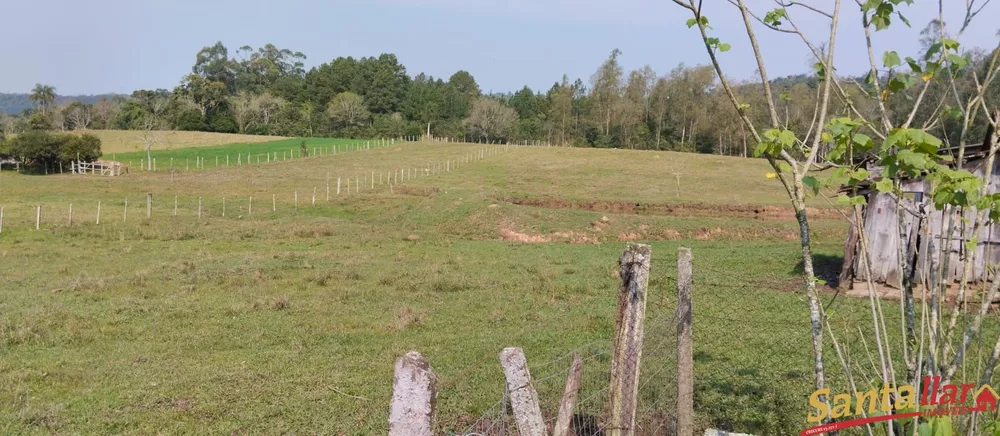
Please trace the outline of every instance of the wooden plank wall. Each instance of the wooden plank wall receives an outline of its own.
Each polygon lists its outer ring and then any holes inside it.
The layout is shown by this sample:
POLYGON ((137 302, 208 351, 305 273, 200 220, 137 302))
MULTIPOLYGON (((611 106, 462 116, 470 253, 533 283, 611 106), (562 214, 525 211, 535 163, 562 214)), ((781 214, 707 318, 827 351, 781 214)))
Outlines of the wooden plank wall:
MULTIPOLYGON (((899 237, 896 226, 897 215, 895 202, 889 194, 872 193, 865 211, 865 231, 869 246, 868 255, 872 262, 872 273, 874 281, 896 287, 900 286, 901 273, 898 266, 898 251, 899 237)), ((941 245, 946 243, 948 257, 946 277, 951 280, 960 280, 963 272, 960 257, 965 242, 961 237, 962 221, 955 212, 935 210, 930 204, 931 213, 928 221, 933 235, 931 243, 929 269, 936 270, 940 264, 939 251, 941 245), (947 213, 951 214, 956 229, 949 241, 947 228, 942 228, 942 220, 947 226, 947 213)), ((1000 225, 989 225, 980 228, 971 277, 973 281, 982 280, 987 273, 987 264, 1000 264, 1000 225)), ((918 218, 902 210, 903 215, 907 249, 911 254, 916 248, 918 218)), ((916 192, 923 193, 922 203, 929 204, 930 182, 922 180, 913 180, 904 185, 904 192, 916 192)), ((1000 192, 1000 160, 995 165, 989 188, 990 193, 1000 192)), ((976 160, 964 166, 979 176, 983 175, 983 160, 976 160)), ((858 255, 854 262, 855 275, 860 280, 865 280, 866 273, 858 255)), ((923 277, 923 259, 917 259, 917 278, 923 277)), ((970 211, 964 214, 970 226, 977 219, 970 211)))

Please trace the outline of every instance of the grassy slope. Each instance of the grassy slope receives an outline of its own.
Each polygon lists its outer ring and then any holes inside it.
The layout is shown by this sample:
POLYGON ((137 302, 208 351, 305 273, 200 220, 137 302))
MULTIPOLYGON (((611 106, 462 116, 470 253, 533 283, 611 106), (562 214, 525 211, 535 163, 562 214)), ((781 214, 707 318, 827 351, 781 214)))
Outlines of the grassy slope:
MULTIPOLYGON (((212 147, 194 147, 152 150, 151 154, 155 161, 157 171, 169 171, 172 158, 176 169, 193 168, 197 159, 202 158, 206 169, 213 169, 227 166, 227 155, 229 159, 229 166, 236 166, 240 163, 246 164, 247 154, 251 154, 252 162, 256 164, 258 158, 263 163, 267 162, 269 153, 272 160, 276 159, 280 161, 302 157, 301 143, 306 142, 307 154, 333 153, 335 149, 340 152, 353 150, 365 141, 358 140, 323 138, 297 138, 247 143, 229 143, 212 147)), ((136 170, 144 169, 145 152, 137 152, 109 154, 105 151, 105 157, 118 160, 136 170)))
MULTIPOLYGON (((673 311, 673 254, 679 245, 694 247, 696 271, 696 406, 700 423, 768 434, 802 430, 811 383, 805 312, 794 270, 799 254, 794 221, 738 218, 725 215, 696 217, 606 214, 577 210, 517 206, 499 200, 510 195, 580 200, 739 202, 781 204, 780 190, 759 161, 666 153, 601 150, 519 149, 389 189, 382 187, 324 201, 327 174, 345 179, 460 159, 482 148, 470 145, 407 145, 247 167, 165 174, 145 173, 113 179, 0 175, 0 203, 7 205, 7 218, 0 242, 0 274, 7 290, 0 307, 0 432, 209 432, 374 434, 384 432, 394 358, 414 348, 427 355, 440 379, 439 418, 441 430, 466 430, 482 415, 493 418, 504 386, 496 355, 504 345, 525 348, 547 416, 554 413, 567 361, 550 362, 581 346, 588 360, 581 412, 601 414, 616 295, 615 262, 628 233, 654 244, 643 385, 642 423, 656 422, 653 406, 666 410, 673 391, 670 315, 673 311), (595 239, 598 244, 525 244, 499 240, 503 228, 541 236, 570 231, 595 239), (121 222, 122 199, 141 205, 147 191, 157 199, 153 219, 146 220, 134 205, 127 224, 121 222), (45 230, 31 231, 35 203, 46 205, 45 230), (667 163, 682 169, 682 192, 678 200, 667 163), (73 201, 78 225, 66 228, 64 211, 73 201), (92 224, 98 199, 105 207, 101 226, 92 224), (205 219, 196 219, 197 197, 204 197, 205 219), (246 197, 254 195, 255 214, 246 215, 246 197), (227 218, 220 217, 222 196, 229 198, 227 218), (308 206, 314 187, 320 193, 317 207, 308 206), (174 195, 179 199, 179 216, 171 216, 174 195), (594 225, 604 214, 610 221, 597 231, 594 225), (292 192, 300 192, 300 208, 292 206, 292 192), (275 194, 278 212, 269 212, 271 194, 275 194)), ((813 235, 821 268, 834 266, 842 248, 843 221, 816 220, 813 235)), ((863 301, 825 296, 836 322, 850 332, 865 327, 863 301)), ((844 346, 861 357, 861 344, 844 337, 844 346)), ((871 369, 858 364, 857 375, 867 381, 871 369)))
MULTIPOLYGON (((164 144, 158 145, 159 148, 172 148, 207 147, 236 143, 251 143, 272 141, 286 138, 274 136, 247 135, 206 132, 182 131, 163 131, 164 144)), ((105 154, 134 152, 143 150, 144 146, 137 131, 117 130, 89 130, 85 132, 98 136, 102 142, 102 149, 105 154)))

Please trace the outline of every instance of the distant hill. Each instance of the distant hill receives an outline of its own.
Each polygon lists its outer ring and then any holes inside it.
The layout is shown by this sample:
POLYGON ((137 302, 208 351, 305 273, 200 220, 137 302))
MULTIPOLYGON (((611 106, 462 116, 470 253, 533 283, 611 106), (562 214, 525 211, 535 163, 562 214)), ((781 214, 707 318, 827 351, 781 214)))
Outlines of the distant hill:
MULTIPOLYGON (((20 114, 26 109, 34 107, 33 103, 29 98, 29 93, 0 93, 0 112, 4 112, 12 115, 20 114)), ((106 98, 110 99, 118 94, 104 94, 100 95, 85 95, 65 96, 57 95, 56 100, 56 105, 61 105, 77 101, 89 104, 97 103, 101 98, 106 98)))

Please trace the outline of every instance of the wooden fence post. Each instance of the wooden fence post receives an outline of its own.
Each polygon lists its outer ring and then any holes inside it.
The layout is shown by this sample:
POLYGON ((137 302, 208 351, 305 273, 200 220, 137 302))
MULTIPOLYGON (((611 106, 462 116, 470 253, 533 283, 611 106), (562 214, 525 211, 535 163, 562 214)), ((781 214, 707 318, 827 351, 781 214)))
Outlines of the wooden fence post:
POLYGON ((574 357, 562 399, 555 424, 553 430, 552 436, 568 436, 572 417, 580 386, 583 362, 578 352, 574 357))
POLYGON ((202 199, 203 198, 199 197, 198 202, 198 218, 201 219, 202 217, 202 199))
POLYGON ((34 229, 39 230, 40 228, 40 213, 41 209, 40 205, 36 205, 36 228, 34 229))
POLYGON ((677 288, 678 296, 676 312, 677 332, 677 375, 676 434, 680 436, 691 436, 694 432, 693 409, 693 346, 692 323, 692 294, 693 282, 692 263, 693 259, 691 249, 680 247, 678 251, 677 266, 677 288))
POLYGON ((175 198, 173 212, 173 216, 175 216, 177 215, 178 207, 178 196, 175 195, 175 198))
POLYGON ((642 244, 629 244, 619 259, 619 272, 620 282, 613 353, 611 364, 611 390, 610 394, 611 416, 607 429, 609 435, 631 435, 634 431, 635 410, 637 398, 639 372, 642 348, 647 287, 650 268, 651 246, 642 244))
POLYGON ((153 197, 151 193, 147 193, 147 201, 146 214, 147 218, 151 218, 152 208, 152 197, 153 197))
POLYGON ((341 192, 341 179, 339 176, 337 179, 337 185, 336 194, 339 196, 341 192))
POLYGON ((99 201, 97 206, 97 210, 96 223, 98 225, 100 224, 101 206, 101 201, 99 201))
POLYGON ((390 407, 389 420, 389 436, 433 436, 437 388, 437 379, 428 362, 419 352, 411 351, 396 361, 393 385, 393 394, 390 407))
POLYGON ((0 208, 0 233, 2 233, 3 227, 3 221, 4 209, 1 205, 0 208))
POLYGON ((71 202, 69 205, 68 221, 68 225, 71 226, 72 226, 73 222, 73 207, 71 202))
POLYGON ((276 195, 274 194, 272 194, 272 212, 275 212, 276 210, 276 195))
POLYGON ((123 223, 127 222, 127 210, 128 204, 127 197, 124 201, 123 218, 123 223))
POLYGON ((248 199, 248 215, 252 215, 252 196, 249 196, 248 199))
POLYGON ((518 432, 521 436, 545 436, 547 430, 541 415, 538 396, 532 384, 530 374, 522 348, 510 347, 502 350, 499 357, 506 381, 506 387, 511 401, 511 405, 517 426, 518 432))

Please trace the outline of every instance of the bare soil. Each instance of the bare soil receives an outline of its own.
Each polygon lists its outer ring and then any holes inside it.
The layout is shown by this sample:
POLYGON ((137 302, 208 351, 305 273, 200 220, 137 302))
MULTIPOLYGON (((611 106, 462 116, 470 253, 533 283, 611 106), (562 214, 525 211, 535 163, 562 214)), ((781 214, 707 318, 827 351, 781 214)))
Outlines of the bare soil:
MULTIPOLYGON (((573 209, 620 214, 677 216, 682 217, 715 217, 742 218, 766 220, 795 220, 795 212, 789 207, 785 207, 737 204, 673 203, 641 203, 625 201, 591 201, 577 202, 548 198, 535 199, 527 198, 507 197, 499 200, 512 204, 557 209, 573 209)), ((809 219, 839 219, 844 218, 837 209, 806 208, 809 219)))

